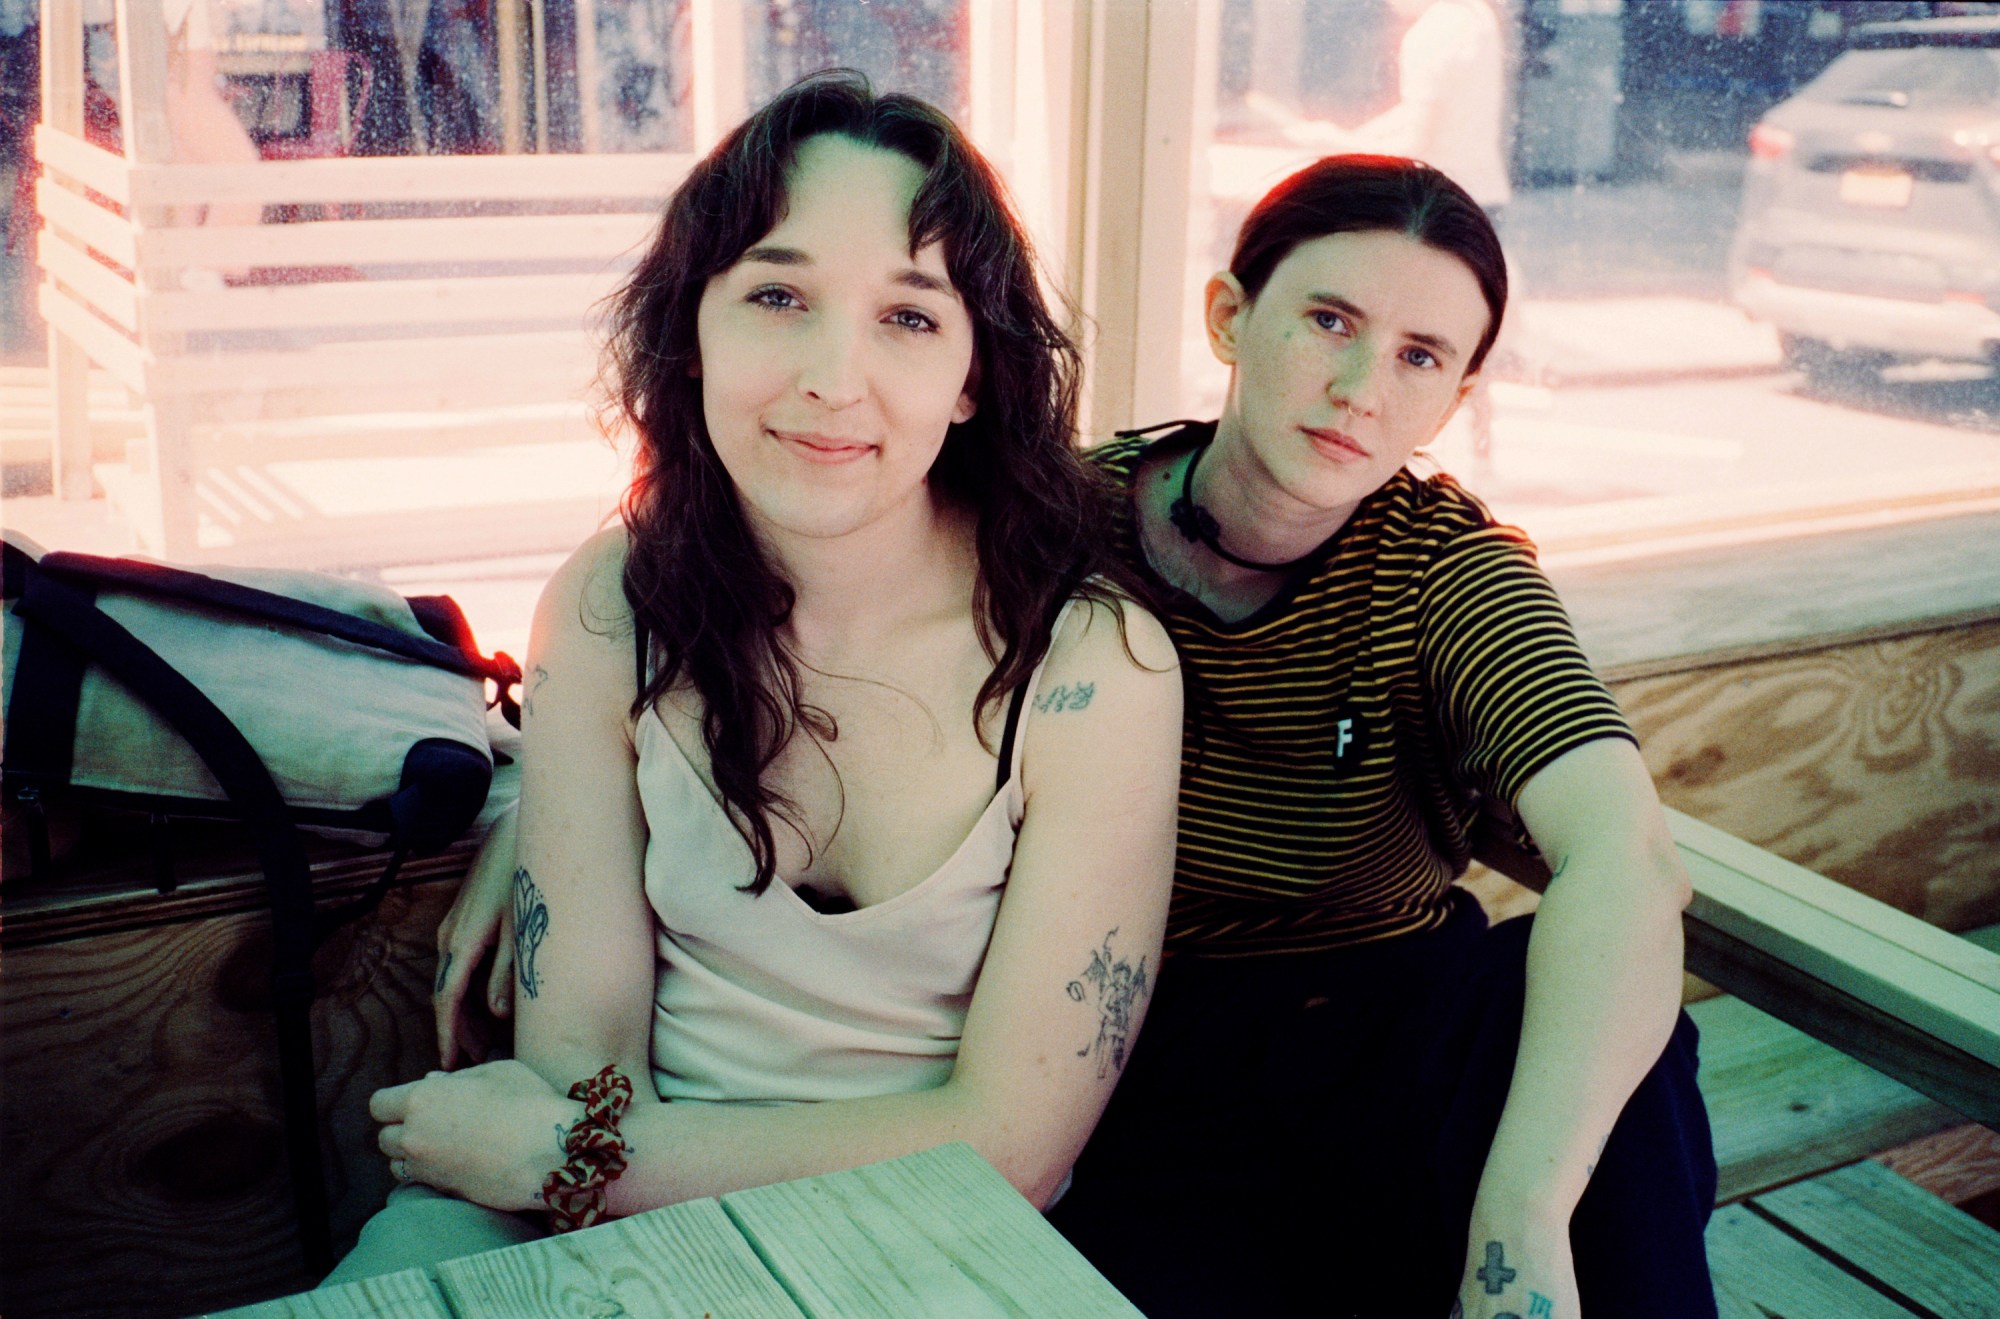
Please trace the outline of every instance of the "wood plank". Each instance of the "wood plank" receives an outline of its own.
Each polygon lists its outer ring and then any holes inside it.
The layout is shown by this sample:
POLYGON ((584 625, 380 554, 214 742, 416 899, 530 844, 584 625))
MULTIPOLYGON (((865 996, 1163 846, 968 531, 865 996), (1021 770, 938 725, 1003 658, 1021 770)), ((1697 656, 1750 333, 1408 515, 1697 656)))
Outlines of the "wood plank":
POLYGON ((800 1313, 714 1200, 705 1198, 601 1225, 592 1229, 442 1263, 437 1270, 440 1285, 457 1313, 491 1319, 544 1319, 551 1315, 642 1315, 652 1319, 706 1319, 713 1314, 745 1319, 800 1319, 800 1313))
POLYGON ((569 202, 586 199, 639 198, 663 201, 698 159, 691 153, 616 153, 612 154, 472 155, 428 157, 354 157, 228 165, 135 165, 128 185, 134 203, 151 206, 223 202, 302 203, 529 201, 569 202))
POLYGON ((320 266, 512 260, 592 260, 610 265, 635 256, 659 221, 656 212, 650 210, 580 215, 483 216, 396 219, 324 220, 285 224, 154 228, 140 231, 137 245, 162 264, 222 268, 242 266, 320 266))
POLYGON ((1719 1170, 1718 1203, 1724 1203, 1861 1158, 1873 1151, 1948 1129, 1961 1121, 1954 1112, 1737 998, 1708 999, 1687 1009, 1701 1031, 1699 1083, 1710 1118, 1719 1170))
MULTIPOLYGON (((307 1287, 285 1165, 270 982, 269 916, 262 912, 160 924, 36 946, 15 945, 15 881, 10 874, 4 979, 0 979, 0 1070, 7 1077, 7 1103, 0 1110, 0 1241, 6 1242, 7 1319, 84 1314, 148 1316, 243 1304, 307 1287)), ((335 1242, 349 1241, 386 1196, 390 1181, 366 1107, 371 1092, 437 1065, 429 1014, 435 928, 457 890, 452 882, 393 889, 376 913, 334 933, 316 955, 313 1018, 321 1126, 335 1242)))
POLYGON ((1873 1162, 1866 1161, 1762 1195, 1753 1204, 1758 1210, 1827 1247, 1860 1270, 1929 1311, 1959 1319, 2000 1319, 2000 1234, 1873 1162))
POLYGON ((132 226, 128 220, 63 187, 50 177, 44 175, 35 184, 38 212, 48 223, 77 237, 99 252, 129 269, 137 266, 137 247, 132 226))
POLYGON ((1861 998, 1830 987, 1806 974, 1774 952, 1743 942, 1688 917, 1684 922, 1687 939, 1687 969, 1733 994, 1972 1119, 2000 1126, 2000 1086, 1989 1063, 1940 1042, 1935 1036, 1861 998))
POLYGON ((2000 558, 2000 512, 1928 518, 1889 526, 1713 547, 1601 565, 1544 563, 1573 618, 1586 652, 1614 683, 1650 667, 1704 664, 1721 655, 1767 653, 1774 647, 1812 646, 1885 627, 1926 626, 1935 620, 2000 606, 2000 585, 1991 566, 2000 558))
POLYGON ((1914 1312, 1860 1281, 1743 1205, 1728 1205, 1716 1211, 1705 1233, 1720 1319, 1902 1319, 1911 1319, 1914 1312))
MULTIPOLYGON (((484 401, 499 404, 531 387, 544 401, 584 397, 596 377, 595 345, 584 331, 563 329, 500 334, 473 334, 331 342, 289 351, 196 354, 163 363, 156 374, 157 389, 184 394, 231 393, 304 389, 326 395, 344 389, 347 405, 334 408, 331 395, 304 416, 326 411, 363 412, 445 406, 436 400, 405 404, 382 402, 405 385, 449 391, 465 381, 491 382, 496 390, 484 401), (369 389, 353 387, 366 380, 369 389)), ((260 412, 268 418, 303 415, 268 399, 260 412)))
POLYGON ((1875 1162, 1950 1204, 1961 1205, 2000 1189, 2000 1135, 1980 1124, 1968 1123, 1873 1154, 1875 1162))
POLYGON ((410 1269, 328 1289, 311 1291, 213 1314, 207 1319, 369 1319, 453 1319, 452 1314, 428 1276, 421 1269, 410 1269))
MULTIPOLYGON (((1976 990, 2000 994, 2000 954, 1784 859, 1712 825, 1675 811, 1676 838, 1684 853, 1691 850, 1752 878, 1760 885, 1866 933, 1871 941, 1890 943, 1897 952, 1911 955, 1913 971, 1922 969, 1916 962, 1929 963, 1948 974, 1935 981, 1940 992, 1959 993, 1958 979, 1970 981, 1976 990)), ((1996 1001, 1979 992, 1967 1002, 1976 1008, 1993 1006, 1996 1001)))
POLYGON ((1669 821, 1695 887, 1689 920, 1763 950, 1796 969, 1806 982, 1862 1000, 1909 1027, 1980 1061, 2000 1078, 2000 957, 1785 861, 1677 811, 1668 810, 1669 821))
POLYGON ((1991 846, 1994 804, 1991 747, 2000 741, 2000 609, 1988 606, 1924 622, 1872 630, 1834 646, 1796 646, 1789 652, 1612 681, 1612 689, 1629 716, 1664 803, 1945 930, 2000 920, 2000 850, 1991 846))
POLYGON ((317 332, 336 327, 384 326, 417 327, 560 320, 574 323, 576 335, 586 334, 585 319, 592 305, 612 291, 618 276, 607 272, 591 274, 345 281, 289 286, 240 287, 211 292, 160 292, 146 299, 146 333, 294 328, 317 332))
POLYGON ((123 157, 90 143, 81 136, 69 134, 43 124, 36 127, 34 139, 37 159, 48 169, 67 177, 129 209, 131 201, 130 186, 131 168, 123 157))
POLYGON ((56 329, 82 349, 92 363, 103 368, 135 393, 144 390, 146 355, 141 348, 91 312, 78 297, 60 286, 45 282, 37 289, 37 306, 42 316, 56 329))
POLYGON ((37 255, 43 269, 70 288, 97 312, 130 334, 137 334, 139 326, 139 293, 130 280, 109 268, 53 230, 45 228, 38 234, 37 255))
POLYGON ((843 1172, 725 1195, 721 1204, 811 1319, 861 1319, 868 1316, 946 1315, 959 1319, 1010 1316, 1086 1319, 1090 1316, 1136 1317, 1140 1313, 1083 1259, 1011 1185, 963 1142, 843 1172))

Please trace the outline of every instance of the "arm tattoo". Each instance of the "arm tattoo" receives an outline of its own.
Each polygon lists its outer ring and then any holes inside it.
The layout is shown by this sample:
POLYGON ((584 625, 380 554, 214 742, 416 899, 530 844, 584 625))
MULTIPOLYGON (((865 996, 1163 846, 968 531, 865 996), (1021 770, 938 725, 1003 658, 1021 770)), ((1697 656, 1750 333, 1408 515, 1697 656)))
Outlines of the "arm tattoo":
POLYGON ((515 966, 522 993, 531 999, 537 997, 542 983, 535 964, 536 954, 549 926, 548 910, 540 892, 526 867, 517 867, 513 877, 513 895, 515 922, 515 966))
POLYGON ((1068 710, 1072 711, 1086 709, 1094 698, 1095 682, 1060 685, 1033 701, 1035 710, 1041 713, 1058 713, 1068 710))
POLYGON ((1529 1302, 1528 1319, 1552 1319, 1554 1312, 1553 1303, 1550 1297, 1534 1291, 1529 1292, 1529 1302))
POLYGON ((1076 1055, 1083 1058, 1096 1053, 1100 1080, 1123 1068, 1141 1007, 1151 988, 1143 956, 1136 967, 1112 952, 1112 939, 1118 932, 1116 927, 1106 933, 1101 947, 1092 952, 1090 962, 1080 977, 1067 983, 1066 992, 1073 1001, 1081 1002, 1092 996, 1099 1016, 1097 1034, 1076 1055))
POLYGON ((1486 1294, 1490 1296, 1501 1296, 1507 1285, 1517 1277, 1517 1270, 1505 1266, 1503 1245, 1498 1241, 1488 1241, 1485 1246, 1485 1263, 1473 1276, 1483 1284, 1486 1294))
POLYGON ((435 979, 434 994, 443 994, 454 955, 451 951, 446 950, 440 956, 435 979))
POLYGON ((531 716, 534 712, 534 696, 549 677, 548 671, 542 665, 535 665, 533 669, 533 680, 523 701, 523 709, 531 716))

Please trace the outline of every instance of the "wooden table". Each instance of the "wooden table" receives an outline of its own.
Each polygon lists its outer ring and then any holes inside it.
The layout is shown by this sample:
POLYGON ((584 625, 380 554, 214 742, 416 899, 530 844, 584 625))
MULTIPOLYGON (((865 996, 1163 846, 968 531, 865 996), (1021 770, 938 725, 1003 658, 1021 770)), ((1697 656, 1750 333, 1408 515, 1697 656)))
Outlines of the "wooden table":
POLYGON ((221 1319, 332 1319, 361 1315, 405 1319, 551 1319, 556 1316, 629 1316, 633 1319, 855 1319, 950 1315, 953 1319, 1137 1317, 1140 1313, 1080 1256, 1011 1185, 962 1142, 866 1167, 676 1205, 576 1233, 444 1263, 430 1273, 418 1269, 233 1310, 221 1319))

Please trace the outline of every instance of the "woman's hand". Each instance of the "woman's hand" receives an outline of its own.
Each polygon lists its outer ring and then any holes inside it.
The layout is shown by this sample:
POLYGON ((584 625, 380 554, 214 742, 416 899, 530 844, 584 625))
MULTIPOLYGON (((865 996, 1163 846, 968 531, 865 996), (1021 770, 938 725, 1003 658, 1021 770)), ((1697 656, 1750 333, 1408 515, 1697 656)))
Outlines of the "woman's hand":
POLYGON ((370 1099, 370 1116, 383 1125, 377 1139, 399 1181, 418 1181, 494 1209, 516 1211, 542 1208, 541 1190, 550 1172, 566 1163, 563 1138, 583 1112, 581 1103, 564 1098, 527 1066, 506 1059, 453 1073, 433 1072, 421 1080, 377 1091, 370 1099))
POLYGON ((1581 1314, 1567 1224, 1548 1219, 1517 1219, 1509 1223, 1483 1220, 1476 1212, 1468 1240, 1467 1258, 1458 1294, 1451 1311, 1452 1319, 1580 1319, 1581 1314))
POLYGON ((434 988, 434 1003, 440 1066, 449 1071, 460 1063, 483 1063, 491 1054, 499 1030, 494 1020, 511 1016, 513 996, 512 875, 515 868, 518 805, 510 807, 494 822, 453 903, 437 930, 438 959, 434 988), (475 982, 490 949, 493 956, 482 987, 475 982), (485 1007, 467 999, 483 989, 485 1007))

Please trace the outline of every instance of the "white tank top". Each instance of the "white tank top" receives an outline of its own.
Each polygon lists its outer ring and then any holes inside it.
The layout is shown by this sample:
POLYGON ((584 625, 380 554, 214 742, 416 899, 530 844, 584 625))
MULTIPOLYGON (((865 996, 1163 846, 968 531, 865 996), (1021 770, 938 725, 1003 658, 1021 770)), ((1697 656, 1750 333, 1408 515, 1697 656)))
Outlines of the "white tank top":
MULTIPOLYGON (((843 913, 818 912, 779 877, 759 896, 742 890, 755 874, 749 846, 654 711, 637 724, 638 786, 650 834, 645 856, 645 888, 656 922, 657 975, 651 1046, 654 1083, 662 1099, 775 1103, 832 1100, 923 1090, 941 1085, 952 1073, 967 1009, 991 937, 1024 808, 1020 775, 1025 700, 1011 713, 1011 756, 1005 781, 954 853, 934 873, 895 898, 843 913)), ((1026 682, 1029 694, 1037 689, 1047 657, 1026 682)), ((1051 636, 1058 632, 1074 599, 1059 613, 1051 636)))

